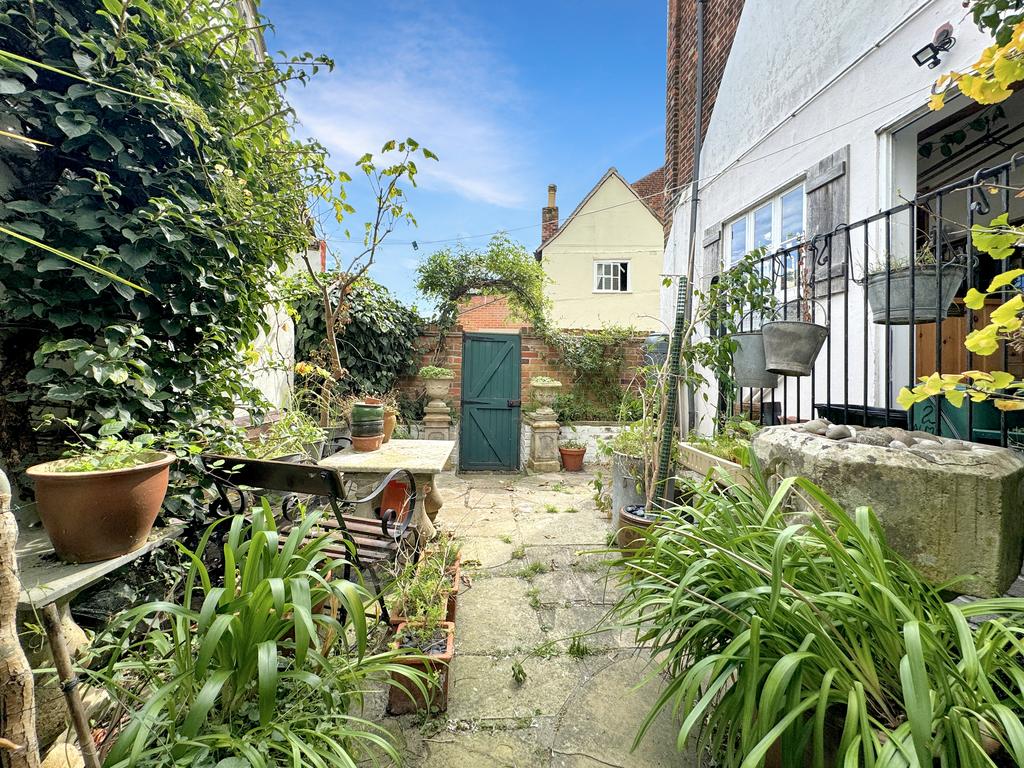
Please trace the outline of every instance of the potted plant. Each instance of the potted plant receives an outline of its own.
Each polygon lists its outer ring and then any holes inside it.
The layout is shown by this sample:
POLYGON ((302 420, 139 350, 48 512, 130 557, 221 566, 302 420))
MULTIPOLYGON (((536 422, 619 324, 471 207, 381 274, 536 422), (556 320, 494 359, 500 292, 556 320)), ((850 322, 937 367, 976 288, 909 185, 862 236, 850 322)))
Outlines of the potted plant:
POLYGON ((353 404, 351 415, 352 446, 355 451, 367 452, 379 449, 383 441, 384 435, 384 407, 379 398, 364 399, 353 404))
POLYGON ((873 265, 866 278, 868 298, 874 324, 907 325, 911 323, 911 308, 914 323, 933 323, 944 319, 968 273, 962 254, 956 254, 939 266, 930 243, 926 243, 914 256, 913 300, 911 294, 910 264, 907 258, 890 257, 888 266, 884 263, 873 265))
POLYGON ((298 409, 290 409, 270 424, 268 428, 246 443, 246 455, 252 458, 271 459, 296 462, 317 461, 322 458, 326 442, 324 430, 309 416, 298 409))
POLYGON ((736 329, 728 336, 734 346, 732 355, 733 367, 733 378, 736 386, 760 389, 773 389, 779 384, 779 374, 767 372, 763 337, 760 320, 755 320, 752 312, 747 312, 741 317, 736 329), (749 325, 758 325, 758 329, 743 330, 744 319, 749 317, 749 325))
POLYGON ((814 322, 814 307, 821 303, 813 299, 795 299, 781 305, 781 316, 764 323, 761 328, 767 372, 790 376, 810 376, 815 361, 828 334, 828 326, 814 322))
POLYGON ((584 458, 586 451, 586 445, 582 441, 572 439, 559 442, 559 450, 564 470, 568 472, 577 472, 582 471, 584 458))
POLYGON ((628 552, 634 552, 638 550, 642 541, 646 539, 647 530, 658 522, 661 514, 655 510, 646 510, 643 503, 638 504, 626 504, 619 512, 619 523, 616 533, 616 542, 619 548, 628 552))
POLYGON ((418 376, 425 388, 430 404, 436 407, 441 407, 445 405, 444 400, 448 393, 451 381, 454 380, 454 372, 450 369, 433 365, 422 367, 419 371, 418 376))
POLYGON ((531 377, 530 383, 535 400, 540 404, 540 408, 534 413, 539 413, 545 416, 553 416, 554 412, 552 407, 558 394, 560 393, 562 386, 561 382, 550 377, 544 376, 531 377))
POLYGON ((453 657, 455 624, 448 620, 450 594, 453 588, 453 575, 444 566, 451 549, 444 547, 426 553, 421 564, 407 564, 399 575, 392 600, 392 622, 396 625, 393 648, 415 651, 422 655, 398 661, 427 675, 428 680, 425 690, 403 686, 402 680, 394 675, 387 710, 391 714, 405 714, 418 711, 441 712, 447 709, 448 681, 448 665, 453 657))
MULTIPOLYGON (((64 458, 35 465, 26 471, 35 483, 37 512, 58 556, 65 561, 77 563, 95 562, 121 556, 141 547, 148 538, 167 492, 170 466, 176 459, 175 455, 153 449, 155 436, 147 434, 126 440, 113 433, 96 437, 86 434, 77 434, 79 443, 68 451, 64 458)), ((77 423, 70 418, 62 422, 73 430, 77 423)), ((100 432, 112 429, 111 425, 104 425, 100 432)))
POLYGON ((410 667, 426 676, 425 690, 410 685, 406 682, 411 676, 405 673, 392 672, 392 682, 389 688, 387 712, 393 715, 421 712, 436 713, 446 711, 448 705, 449 667, 454 655, 455 624, 447 621, 430 621, 423 619, 401 623, 397 627, 393 644, 394 649, 414 652, 419 655, 398 657, 393 660, 394 664, 410 667))

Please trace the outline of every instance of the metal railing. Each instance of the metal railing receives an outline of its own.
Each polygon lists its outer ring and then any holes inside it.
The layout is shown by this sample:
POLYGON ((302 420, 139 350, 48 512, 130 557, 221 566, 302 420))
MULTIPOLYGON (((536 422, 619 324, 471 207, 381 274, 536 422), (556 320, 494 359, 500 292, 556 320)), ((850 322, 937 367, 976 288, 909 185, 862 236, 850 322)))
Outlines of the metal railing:
MULTIPOLYGON (((823 416, 835 423, 866 426, 898 426, 957 438, 1009 445, 1024 442, 1024 416, 996 410, 992 404, 968 402, 958 410, 938 396, 905 411, 895 401, 900 387, 918 384, 918 377, 934 373, 960 373, 981 364, 989 369, 1010 370, 1010 349, 1005 342, 993 357, 978 358, 963 346, 965 335, 983 324, 987 307, 972 312, 961 301, 970 287, 985 289, 994 275, 1008 268, 1016 255, 1000 261, 975 253, 970 230, 975 223, 987 224, 1000 213, 1009 212, 1011 223, 1024 216, 1024 202, 1011 187, 1010 173, 1024 165, 1024 153, 1017 153, 1011 160, 919 196, 911 201, 762 257, 756 264, 780 310, 776 319, 810 321, 828 326, 828 334, 807 376, 782 375, 776 387, 744 386, 719 389, 719 413, 740 413, 766 424, 794 422, 823 416)), ((739 331, 755 331, 773 320, 767 313, 742 318, 739 331)))

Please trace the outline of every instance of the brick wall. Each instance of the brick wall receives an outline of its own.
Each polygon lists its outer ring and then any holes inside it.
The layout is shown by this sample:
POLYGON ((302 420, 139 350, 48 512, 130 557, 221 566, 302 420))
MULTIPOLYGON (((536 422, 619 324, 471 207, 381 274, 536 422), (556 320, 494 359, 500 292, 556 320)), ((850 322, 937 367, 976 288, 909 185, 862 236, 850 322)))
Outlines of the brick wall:
MULTIPOLYGON (((571 391, 573 380, 572 372, 562 366, 556 350, 527 327, 520 330, 521 344, 521 378, 522 398, 525 404, 530 398, 530 379, 537 376, 547 376, 563 382, 564 391, 571 391)), ((462 329, 445 335, 443 362, 433 362, 433 352, 438 342, 437 329, 429 329, 416 341, 421 353, 421 365, 438 364, 453 370, 455 377, 449 392, 449 401, 458 411, 461 392, 462 344, 462 329)), ((638 336, 627 344, 620 382, 624 387, 633 383, 637 368, 643 364, 644 351, 643 347, 644 337, 638 336)), ((405 377, 399 381, 398 388, 410 395, 416 395, 422 391, 415 377, 405 377)))
MULTIPOLYGON (((696 35, 695 26, 696 0, 669 0, 666 82, 666 115, 665 170, 666 199, 665 234, 667 238, 672 222, 672 214, 687 185, 692 181, 696 74, 696 35)), ((744 3, 744 0, 706 0, 704 10, 704 32, 705 50, 703 92, 702 136, 706 133, 744 3)))
POLYGON ((527 327, 529 323, 513 319, 510 314, 507 298, 503 296, 481 296, 472 297, 460 305, 458 320, 459 325, 466 331, 473 331, 503 329, 518 329, 527 327))

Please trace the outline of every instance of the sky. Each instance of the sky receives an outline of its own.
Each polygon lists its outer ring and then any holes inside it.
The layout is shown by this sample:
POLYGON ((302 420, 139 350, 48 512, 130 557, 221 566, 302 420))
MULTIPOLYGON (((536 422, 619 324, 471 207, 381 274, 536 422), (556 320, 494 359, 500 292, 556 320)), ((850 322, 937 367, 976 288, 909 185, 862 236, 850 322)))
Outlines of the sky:
POLYGON ((374 207, 365 178, 353 172, 353 161, 365 152, 378 152, 386 139, 411 137, 438 155, 439 162, 419 162, 418 187, 409 191, 409 205, 419 226, 399 226, 379 252, 371 274, 408 304, 417 301, 414 270, 421 259, 460 238, 470 247, 485 247, 489 233, 503 229, 533 252, 540 240, 540 210, 546 203, 548 183, 557 183, 560 214, 565 218, 611 165, 632 182, 663 164, 666 18, 665 0, 436 0, 413 2, 406 0, 262 0, 260 8, 274 28, 266 33, 270 51, 325 53, 337 62, 334 72, 321 71, 306 87, 291 87, 286 95, 301 121, 300 135, 315 136, 331 151, 331 166, 352 173, 348 199, 358 210, 341 225, 330 223, 326 231, 331 252, 344 261, 358 246, 344 242, 346 225, 357 238, 374 207))

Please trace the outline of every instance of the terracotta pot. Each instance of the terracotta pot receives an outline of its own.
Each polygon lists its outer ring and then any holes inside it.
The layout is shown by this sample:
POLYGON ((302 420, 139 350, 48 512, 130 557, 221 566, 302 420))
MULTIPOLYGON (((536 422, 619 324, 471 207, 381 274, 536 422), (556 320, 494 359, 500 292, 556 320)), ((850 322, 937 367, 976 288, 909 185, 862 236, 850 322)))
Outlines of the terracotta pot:
POLYGON ((380 449, 383 441, 383 434, 379 434, 374 436, 357 436, 353 435, 351 439, 354 451, 359 452, 371 452, 380 449))
POLYGON ((58 470, 69 460, 52 461, 30 467, 26 472, 35 482, 38 514, 60 558, 69 562, 94 562, 121 556, 141 547, 147 540, 167 491, 170 465, 176 460, 175 455, 153 451, 147 464, 121 469, 81 472, 63 472, 58 470))
POLYGON ((577 472, 582 471, 584 456, 586 452, 586 448, 571 448, 559 447, 563 468, 566 472, 577 472))
MULTIPOLYGON (((440 627, 447 632, 445 652, 437 654, 430 654, 425 657, 404 659, 393 659, 391 663, 402 664, 436 675, 436 680, 427 682, 428 697, 424 697, 423 692, 396 673, 392 673, 392 681, 397 684, 389 687, 387 713, 394 715, 407 714, 420 711, 441 712, 447 711, 449 679, 449 665, 454 655, 455 624, 446 621, 440 623, 440 627), (408 691, 402 689, 399 685, 407 687, 408 691)), ((396 634, 400 633, 408 622, 403 622, 396 627, 396 634)))
POLYGON ((397 425, 397 414, 390 411, 385 411, 383 419, 383 442, 386 443, 390 440, 397 425))
POLYGON ((373 397, 364 397, 361 402, 371 406, 378 406, 383 405, 383 401, 381 398, 373 397))

